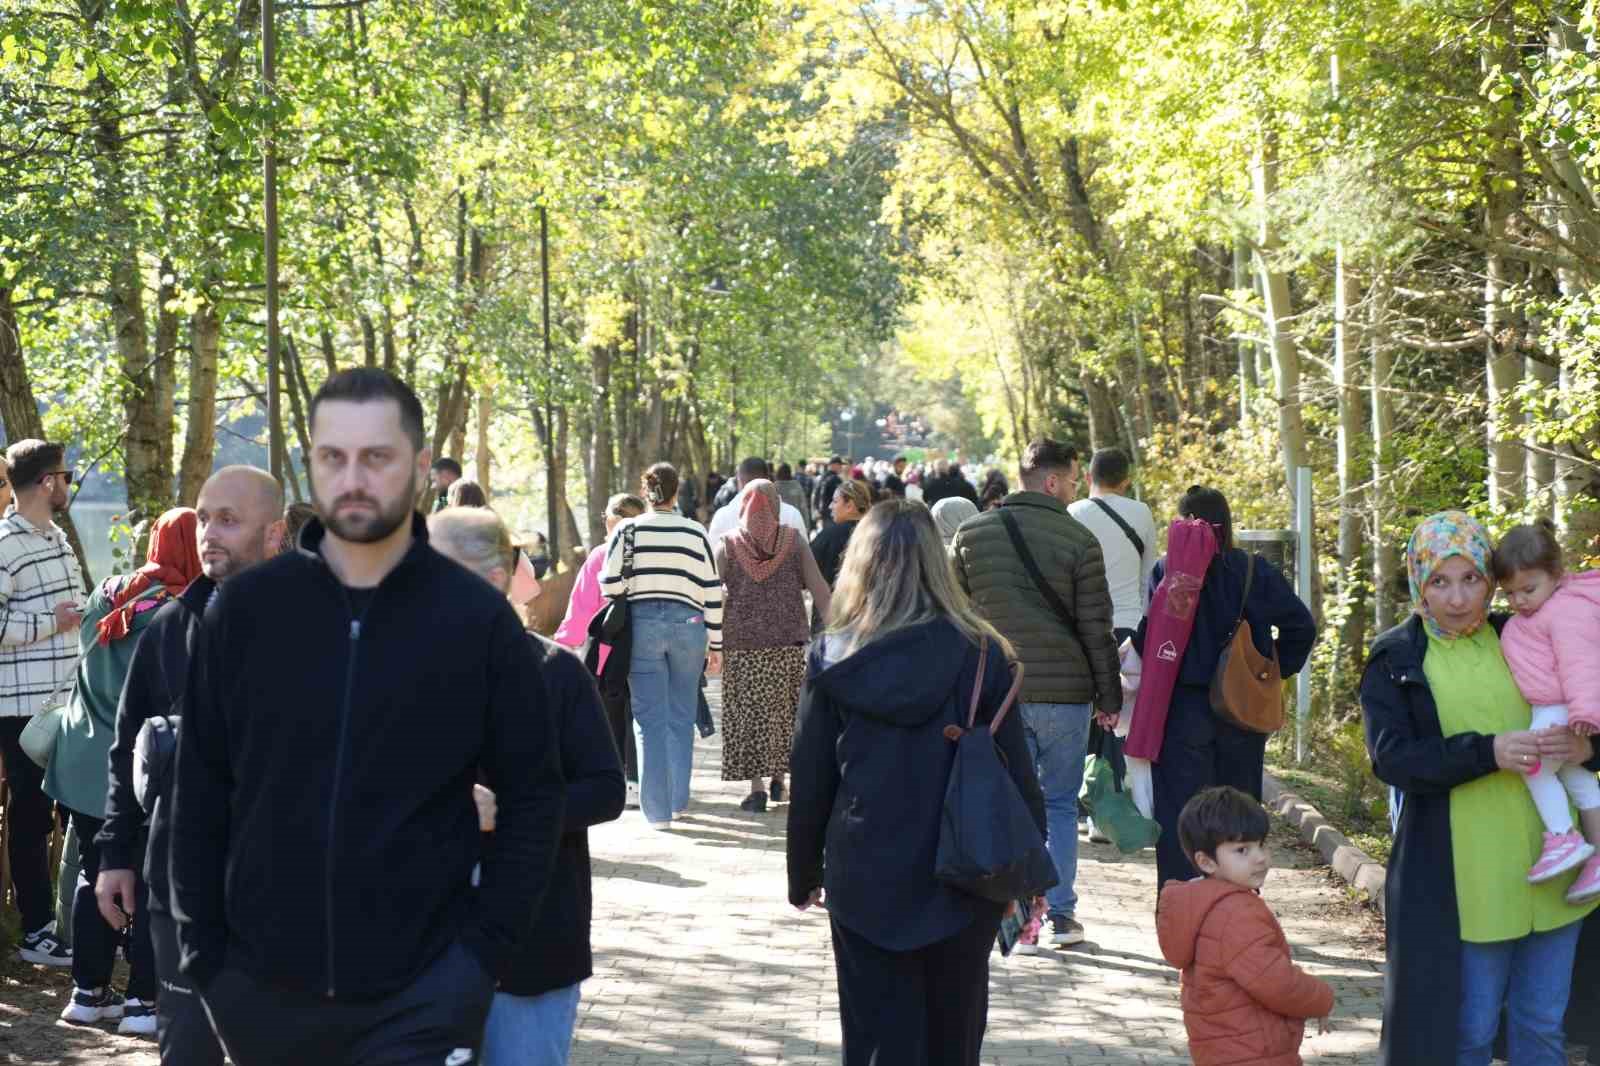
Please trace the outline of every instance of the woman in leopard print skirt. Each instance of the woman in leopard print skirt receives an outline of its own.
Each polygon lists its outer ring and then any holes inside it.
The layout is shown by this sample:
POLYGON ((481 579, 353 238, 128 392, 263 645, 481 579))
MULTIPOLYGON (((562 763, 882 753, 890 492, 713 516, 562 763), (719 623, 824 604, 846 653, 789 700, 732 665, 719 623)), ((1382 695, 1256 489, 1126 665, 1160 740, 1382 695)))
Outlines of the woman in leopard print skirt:
POLYGON ((805 643, 810 635, 802 592, 810 590, 818 616, 826 619, 831 595, 805 539, 779 522, 779 498, 774 483, 763 479, 748 484, 739 500, 740 527, 725 537, 715 551, 724 590, 723 745, 722 780, 750 780, 752 790, 740 807, 746 811, 765 811, 769 794, 761 778, 769 777, 772 801, 784 799, 784 782, 805 666, 805 643))

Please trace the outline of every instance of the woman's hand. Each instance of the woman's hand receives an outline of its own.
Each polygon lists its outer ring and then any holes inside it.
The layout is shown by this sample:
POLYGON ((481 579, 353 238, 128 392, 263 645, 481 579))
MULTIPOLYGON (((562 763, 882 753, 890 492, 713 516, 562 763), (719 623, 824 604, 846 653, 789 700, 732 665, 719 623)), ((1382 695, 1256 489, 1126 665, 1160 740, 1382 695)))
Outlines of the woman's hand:
POLYGON ((1593 758, 1595 753, 1594 743, 1589 736, 1578 735, 1562 726, 1551 726, 1533 733, 1538 747, 1538 757, 1566 764, 1583 764, 1593 758))
POLYGON ((473 797, 477 810, 479 822, 480 832, 493 832, 496 824, 497 806, 495 794, 487 788, 479 784, 473 784, 473 797))
POLYGON ((824 892, 820 886, 812 890, 805 902, 797 906, 797 910, 805 911, 814 906, 819 906, 822 904, 824 892))
POLYGON ((723 653, 720 651, 710 651, 707 653, 706 666, 706 673, 710 676, 718 676, 722 673, 723 667, 723 653))
MULTIPOLYGON (((1498 734, 1494 736, 1493 746, 1496 764, 1501 769, 1525 774, 1535 772, 1542 756, 1540 734, 1525 730, 1498 734)), ((1562 728, 1562 735, 1571 736, 1562 728)))

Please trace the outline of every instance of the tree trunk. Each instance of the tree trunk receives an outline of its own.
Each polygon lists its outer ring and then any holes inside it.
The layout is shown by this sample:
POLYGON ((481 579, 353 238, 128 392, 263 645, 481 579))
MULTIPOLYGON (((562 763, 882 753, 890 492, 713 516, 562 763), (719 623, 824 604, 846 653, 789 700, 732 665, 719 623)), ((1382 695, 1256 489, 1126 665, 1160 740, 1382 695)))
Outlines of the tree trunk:
MULTIPOLYGON (((1235 342, 1239 398, 1240 424, 1248 424, 1250 420, 1250 403, 1257 387, 1255 344, 1247 340, 1241 339, 1235 342)), ((1240 239, 1234 243, 1232 261, 1232 286, 1235 296, 1251 287, 1249 258, 1250 252, 1248 242, 1240 239)))
POLYGON ((1295 500, 1294 470, 1308 463, 1301 397, 1299 353, 1285 320, 1291 315, 1289 277, 1273 260, 1282 244, 1272 214, 1274 197, 1278 187, 1278 141, 1276 133, 1269 124, 1263 123, 1253 177, 1254 192, 1260 228, 1255 252, 1265 303, 1265 322, 1270 343, 1279 419, 1280 448, 1289 500, 1295 500))
POLYGON ((1091 452, 1118 443, 1116 410, 1112 400, 1110 390, 1104 381, 1096 375, 1086 369, 1080 372, 1080 381, 1085 394, 1089 426, 1091 452))
POLYGON ((1359 288, 1349 269, 1345 250, 1342 245, 1335 252, 1334 370, 1338 418, 1337 462, 1340 497, 1338 547, 1340 571, 1339 581, 1349 609, 1341 643, 1353 666, 1363 658, 1366 615, 1363 590, 1364 525, 1358 487, 1361 477, 1358 452, 1365 430, 1364 405, 1358 381, 1358 366, 1362 346, 1361 333, 1354 309, 1359 300, 1359 288))
MULTIPOLYGON (((563 554, 569 566, 581 565, 581 549, 584 542, 567 497, 568 469, 570 450, 570 413, 566 405, 562 405, 556 409, 555 417, 557 422, 555 452, 559 509, 563 526, 559 538, 551 536, 552 544, 566 545, 563 554)), ((597 545, 604 535, 603 506, 600 537, 591 542, 597 545)), ((560 561, 552 557, 552 563, 560 561)))
POLYGON ((159 431, 157 438, 157 465, 163 473, 167 500, 172 498, 175 459, 174 442, 176 415, 177 352, 179 347, 180 318, 174 305, 177 296, 174 263, 164 255, 159 264, 160 281, 158 286, 153 381, 156 398, 156 421, 159 431))
POLYGON ((215 455, 216 437, 216 396, 221 325, 216 306, 208 301, 195 311, 191 319, 191 352, 185 442, 179 472, 179 504, 194 507, 201 488, 211 473, 215 455))
POLYGON ((491 473, 490 428, 493 412, 492 389, 486 384, 478 390, 478 402, 476 406, 476 422, 475 465, 476 477, 486 496, 491 494, 491 473))
MULTIPOLYGON (((44 427, 23 354, 13 300, 13 289, 0 285, 0 420, 8 443, 29 439, 46 440, 44 427)), ((63 512, 54 519, 65 532, 78 560, 87 587, 92 588, 94 579, 81 541, 69 514, 63 512)))
POLYGON ((589 543, 599 543, 604 536, 604 516, 606 503, 612 490, 614 467, 609 396, 611 389, 613 354, 611 346, 597 343, 590 348, 591 374, 591 392, 590 409, 591 433, 590 462, 591 474, 588 487, 588 503, 589 543))
MULTIPOLYGON (((1521 268, 1497 249, 1507 239, 1511 219, 1521 206, 1523 166, 1516 107, 1507 111, 1491 110, 1485 180, 1484 232, 1489 245, 1485 264, 1484 311, 1487 375, 1487 411, 1486 426, 1490 510, 1501 514, 1520 505, 1524 466, 1519 429, 1522 419, 1513 397, 1523 374, 1522 340, 1526 323, 1507 292, 1520 281, 1521 268)), ((1521 62, 1509 13, 1504 7, 1491 18, 1491 28, 1502 43, 1485 49, 1481 57, 1484 73, 1503 63, 1505 70, 1515 70, 1521 62)), ((1516 101, 1516 93, 1506 99, 1516 101)))
POLYGON ((302 469, 305 476, 308 493, 312 491, 310 476, 310 465, 311 451, 306 413, 310 395, 306 385, 297 345, 292 334, 285 334, 284 366, 290 405, 291 418, 302 455, 302 469))
POLYGON ((1370 354, 1372 429, 1372 488, 1370 494, 1374 538, 1373 555, 1375 626, 1380 633, 1394 626, 1397 620, 1398 581, 1400 576, 1399 551, 1387 528, 1390 519, 1391 455, 1395 425, 1394 405, 1390 389, 1393 370, 1391 350, 1382 326, 1387 304, 1386 282, 1378 278, 1371 296, 1368 338, 1370 354))

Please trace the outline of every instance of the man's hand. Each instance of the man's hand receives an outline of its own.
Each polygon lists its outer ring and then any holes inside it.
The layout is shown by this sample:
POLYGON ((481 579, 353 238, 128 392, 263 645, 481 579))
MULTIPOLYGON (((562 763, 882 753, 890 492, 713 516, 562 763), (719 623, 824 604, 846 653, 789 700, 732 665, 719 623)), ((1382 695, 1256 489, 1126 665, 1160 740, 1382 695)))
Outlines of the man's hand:
POLYGON ((99 871, 96 883, 95 894, 99 913, 113 929, 120 931, 127 925, 135 910, 135 895, 136 875, 132 869, 108 869, 99 871))
POLYGON ((706 666, 706 671, 709 676, 720 676, 723 668, 723 653, 720 651, 711 651, 707 653, 706 666))
POLYGON ((1120 712, 1111 712, 1099 711, 1095 713, 1095 720, 1106 733, 1114 732, 1120 719, 1120 712))
POLYGON ((819 887, 812 890, 805 902, 797 907, 798 910, 805 911, 814 906, 818 906, 822 904, 824 892, 822 888, 819 887))
POLYGON ((58 632, 66 632, 76 629, 81 625, 83 617, 78 604, 72 601, 62 601, 54 606, 54 615, 58 632))
POLYGON ((477 807, 480 832, 493 832, 496 824, 497 806, 495 793, 481 784, 473 784, 473 798, 477 807))
POLYGON ((1331 1023, 1328 1015, 1317 1019, 1317 1029, 1318 1035, 1325 1035, 1331 1032, 1331 1023))

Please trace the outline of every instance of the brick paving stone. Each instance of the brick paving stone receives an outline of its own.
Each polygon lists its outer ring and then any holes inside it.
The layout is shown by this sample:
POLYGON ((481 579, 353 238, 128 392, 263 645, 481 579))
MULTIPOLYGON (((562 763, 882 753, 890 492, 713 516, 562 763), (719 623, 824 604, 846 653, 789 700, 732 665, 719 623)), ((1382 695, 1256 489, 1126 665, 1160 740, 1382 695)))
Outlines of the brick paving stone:
MULTIPOLYGON (((689 814, 667 832, 651 830, 636 810, 590 833, 594 870, 596 975, 585 986, 572 1066, 724 1066, 820 1066, 840 1061, 837 997, 825 914, 795 912, 786 902, 783 829, 786 805, 756 816, 737 809, 748 785, 720 781, 720 736, 697 742, 694 795, 689 814)), ((1085 840, 1080 844, 1079 909, 1090 939, 1079 949, 1005 959, 992 955, 989 1025, 984 1066, 1164 1066, 1188 1062, 1175 972, 1162 961, 1153 930, 1154 855, 1127 857, 1085 840)), ((1282 922, 1302 966, 1335 985, 1337 1004, 1332 1034, 1307 1038, 1303 1053, 1307 1063, 1368 1064, 1376 1058, 1382 991, 1382 934, 1375 918, 1354 904, 1291 832, 1281 826, 1274 836, 1276 868, 1263 892, 1282 922)), ((720 711, 716 684, 712 685, 713 711, 720 711)))

